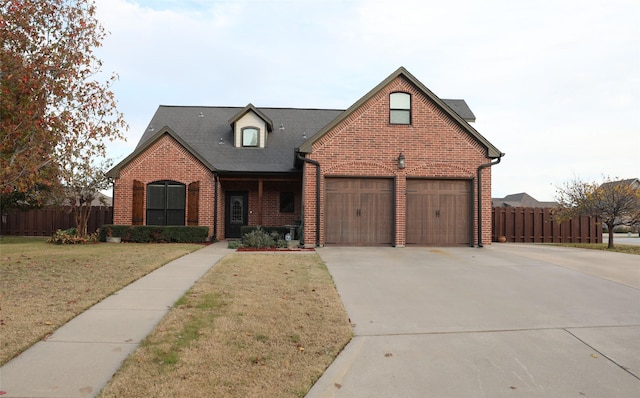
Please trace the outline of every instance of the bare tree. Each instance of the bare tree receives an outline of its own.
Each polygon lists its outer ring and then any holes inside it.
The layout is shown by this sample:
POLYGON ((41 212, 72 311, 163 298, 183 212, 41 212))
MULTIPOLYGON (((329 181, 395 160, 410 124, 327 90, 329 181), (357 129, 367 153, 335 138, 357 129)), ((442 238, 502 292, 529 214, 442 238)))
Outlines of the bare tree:
POLYGON ((576 179, 566 183, 557 190, 555 199, 558 203, 558 208, 555 213, 557 218, 561 220, 583 215, 600 216, 609 231, 608 248, 614 248, 613 232, 615 227, 622 225, 637 226, 640 222, 640 184, 637 179, 625 180, 613 179, 604 176, 602 183, 586 182, 576 179))

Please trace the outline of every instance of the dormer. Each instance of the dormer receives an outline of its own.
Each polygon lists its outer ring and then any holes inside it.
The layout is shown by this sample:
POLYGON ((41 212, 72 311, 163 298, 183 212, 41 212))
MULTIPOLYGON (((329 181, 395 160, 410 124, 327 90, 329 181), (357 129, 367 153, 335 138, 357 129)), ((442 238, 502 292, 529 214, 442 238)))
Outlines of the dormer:
POLYGON ((234 132, 234 146, 237 148, 264 148, 267 143, 268 133, 273 130, 273 125, 272 121, 251 104, 249 104, 228 121, 234 132))

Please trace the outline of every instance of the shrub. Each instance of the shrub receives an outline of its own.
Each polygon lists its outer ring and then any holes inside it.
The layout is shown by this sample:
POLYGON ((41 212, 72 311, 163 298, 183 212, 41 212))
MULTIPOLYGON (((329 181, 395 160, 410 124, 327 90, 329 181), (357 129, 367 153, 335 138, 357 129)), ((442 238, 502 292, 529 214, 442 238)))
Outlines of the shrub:
POLYGON ((228 245, 227 248, 230 249, 237 249, 241 247, 242 247, 242 242, 238 240, 232 240, 228 241, 228 245))
POLYGON ((62 230, 58 229, 47 241, 48 243, 57 244, 80 244, 85 243, 89 241, 95 241, 96 235, 89 235, 85 238, 78 237, 76 228, 68 228, 70 229, 62 230))
POLYGON ((282 248, 287 246, 287 242, 282 237, 280 232, 273 230, 270 233, 266 228, 258 227, 253 227, 253 230, 247 233, 243 234, 242 242, 243 246, 251 248, 256 248, 260 249, 265 248, 281 247, 282 248))
POLYGON ((104 225, 100 230, 100 241, 106 241, 106 236, 121 237, 123 242, 144 243, 152 242, 159 243, 166 243, 170 242, 177 243, 198 243, 206 241, 209 229, 205 226, 139 226, 117 225, 104 225))
POLYGON ((58 244, 58 245, 65 244, 72 244, 85 243, 85 240, 76 236, 75 229, 71 229, 63 230, 58 229, 47 241, 47 243, 58 244))

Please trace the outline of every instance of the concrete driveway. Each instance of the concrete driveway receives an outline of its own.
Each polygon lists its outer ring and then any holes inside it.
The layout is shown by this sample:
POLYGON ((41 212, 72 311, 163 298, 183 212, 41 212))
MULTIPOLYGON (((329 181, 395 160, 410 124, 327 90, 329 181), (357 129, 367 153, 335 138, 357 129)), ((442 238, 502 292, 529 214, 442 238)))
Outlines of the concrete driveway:
POLYGON ((306 397, 640 397, 640 258, 630 255, 535 245, 495 244, 484 248, 362 248, 328 247, 317 250, 328 266, 354 328, 355 336, 306 397))

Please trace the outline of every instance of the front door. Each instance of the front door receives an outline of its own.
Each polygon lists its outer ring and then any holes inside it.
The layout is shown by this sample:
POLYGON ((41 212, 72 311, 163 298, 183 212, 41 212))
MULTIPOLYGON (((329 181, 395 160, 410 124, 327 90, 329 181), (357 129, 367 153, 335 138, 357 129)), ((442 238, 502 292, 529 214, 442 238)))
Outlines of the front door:
POLYGON ((225 214, 225 238, 241 238, 241 227, 248 225, 248 195, 247 191, 231 191, 226 193, 225 214))

